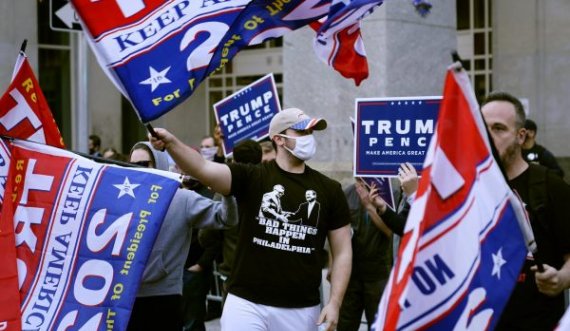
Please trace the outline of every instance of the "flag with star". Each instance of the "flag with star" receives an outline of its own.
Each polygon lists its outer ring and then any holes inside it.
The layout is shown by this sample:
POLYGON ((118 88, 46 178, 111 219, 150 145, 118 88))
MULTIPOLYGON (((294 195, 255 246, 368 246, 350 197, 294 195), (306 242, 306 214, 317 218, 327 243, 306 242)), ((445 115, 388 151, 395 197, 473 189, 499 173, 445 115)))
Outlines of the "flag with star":
POLYGON ((141 121, 147 123, 167 113, 193 94, 199 85, 210 73, 207 69, 216 48, 240 12, 250 0, 198 1, 133 0, 127 1, 109 1, 71 0, 83 26, 83 31, 102 68, 122 94, 131 102, 141 121))
POLYGON ((319 39, 315 47, 317 55, 345 77, 353 78, 357 85, 368 76, 368 68, 358 21, 370 12, 384 0, 294 0, 269 2, 265 0, 228 0, 220 1, 152 0, 112 1, 71 0, 83 27, 83 31, 102 68, 125 97, 130 100, 142 122, 147 123, 167 113, 193 94, 201 82, 225 65, 242 49, 279 37, 328 15, 327 19, 319 31, 319 39))
POLYGON ((374 330, 492 330, 496 324, 515 284, 527 252, 519 223, 528 221, 521 202, 509 187, 492 154, 484 123, 468 77, 458 62, 448 69, 436 132, 430 143, 416 197, 412 205, 400 246, 398 257, 383 295, 374 330))
MULTIPOLYGON (((32 330, 125 330, 147 260, 172 198, 179 186, 178 175, 144 167, 139 169, 100 164, 61 149, 24 141, 14 141, 6 188, 6 197, 0 219, 2 225, 9 224, 13 226, 12 241, 17 253, 8 264, 3 264, 2 275, 8 267, 12 272, 17 271, 17 294, 19 289, 21 329, 32 330)), ((4 290, 0 292, 0 302, 4 302, 14 293, 4 290)), ((0 306, 0 321, 6 310, 14 307, 0 306)))

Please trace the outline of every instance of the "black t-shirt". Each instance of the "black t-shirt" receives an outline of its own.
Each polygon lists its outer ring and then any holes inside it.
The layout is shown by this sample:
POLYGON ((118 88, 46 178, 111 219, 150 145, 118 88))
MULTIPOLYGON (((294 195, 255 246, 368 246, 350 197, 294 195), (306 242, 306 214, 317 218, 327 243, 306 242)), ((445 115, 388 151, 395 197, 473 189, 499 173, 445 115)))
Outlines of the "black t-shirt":
POLYGON ((323 175, 307 166, 302 174, 289 173, 279 168, 275 161, 257 165, 231 164, 232 183, 231 192, 237 199, 240 217, 239 237, 235 259, 229 284, 229 292, 253 302, 271 306, 293 308, 314 306, 320 302, 319 286, 321 281, 324 245, 328 231, 340 228, 348 224, 350 219, 347 203, 339 183, 323 175))
POLYGON ((352 240, 353 260, 351 278, 360 281, 378 281, 387 279, 391 270, 392 260, 391 237, 389 237, 376 226, 371 219, 367 210, 363 207, 355 187, 355 184, 351 184, 343 190, 347 200, 351 216, 352 240))
MULTIPOLYGON (((531 223, 538 249, 538 255, 542 262, 559 270, 564 263, 563 255, 570 253, 570 187, 557 176, 549 170, 546 180, 547 193, 546 212, 540 218, 532 212, 529 203, 529 188, 530 170, 528 169, 522 174, 510 181, 511 187, 518 192, 525 204, 531 219, 531 223)), ((564 298, 562 293, 555 297, 549 297, 539 292, 535 282, 534 273, 529 269, 535 263, 528 255, 515 287, 502 315, 496 330, 553 330, 564 312, 564 298)), ((529 167, 538 167, 536 164, 529 167)))

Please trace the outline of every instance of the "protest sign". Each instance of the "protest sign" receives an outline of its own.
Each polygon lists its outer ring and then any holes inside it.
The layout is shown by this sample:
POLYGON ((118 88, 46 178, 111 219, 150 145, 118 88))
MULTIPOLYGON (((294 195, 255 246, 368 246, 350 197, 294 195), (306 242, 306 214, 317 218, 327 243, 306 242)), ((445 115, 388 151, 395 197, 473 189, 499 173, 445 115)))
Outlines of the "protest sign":
POLYGON ((258 141, 264 138, 268 135, 270 122, 274 115, 281 110, 279 99, 274 79, 273 74, 269 74, 213 105, 217 122, 220 126, 224 139, 223 150, 226 157, 232 156, 233 146, 242 140, 251 139, 258 141))
POLYGON ((355 120, 354 175, 363 177, 372 176, 386 176, 393 177, 397 176, 399 165, 405 162, 411 163, 420 175, 428 146, 435 127, 442 97, 432 96, 430 97, 420 97, 356 99, 355 120))

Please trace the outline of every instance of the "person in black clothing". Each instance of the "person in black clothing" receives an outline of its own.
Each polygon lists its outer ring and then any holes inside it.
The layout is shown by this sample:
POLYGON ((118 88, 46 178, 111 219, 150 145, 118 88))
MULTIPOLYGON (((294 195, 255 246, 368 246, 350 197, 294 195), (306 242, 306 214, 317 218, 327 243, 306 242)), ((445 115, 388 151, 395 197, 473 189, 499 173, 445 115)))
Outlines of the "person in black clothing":
POLYGON ((554 155, 550 151, 540 144, 536 143, 537 126, 535 122, 529 119, 526 119, 525 124, 526 133, 525 140, 522 146, 522 154, 524 159, 529 163, 539 164, 552 170, 561 177, 564 177, 564 172, 558 163, 554 155))
MULTIPOLYGON (((381 219, 381 223, 375 222, 376 225, 381 229, 386 226, 397 236, 399 237, 403 235, 404 230, 411 203, 415 197, 415 193, 418 187, 418 176, 416 171, 412 164, 407 162, 401 164, 398 173, 398 179, 400 182, 402 195, 396 212, 387 207, 387 203, 380 197, 378 188, 372 186, 369 195, 369 199, 376 208, 377 213, 381 219)), ((399 243, 399 238, 395 238, 394 243, 396 251, 399 243)))
MULTIPOLYGON (((199 241, 199 229, 193 229, 191 233, 190 246, 184 267, 183 280, 183 295, 181 305, 182 309, 183 331, 205 331, 205 323, 207 312, 206 298, 210 288, 210 279, 213 273, 213 262, 217 255, 217 251, 202 246, 199 241)), ((198 181, 193 180, 187 189, 194 191, 204 197, 211 199, 214 197, 214 193, 198 181)))
POLYGON ((98 135, 92 134, 89 137, 88 143, 89 155, 98 157, 102 157, 102 155, 100 151, 101 147, 101 139, 98 135))
POLYGON ((353 260, 351 277, 340 310, 337 331, 355 331, 359 329, 363 312, 365 313, 369 330, 374 320, 380 299, 389 276, 391 265, 391 237, 392 233, 385 225, 379 229, 375 223, 381 221, 376 211, 376 207, 372 203, 365 185, 361 180, 358 180, 344 189, 351 216, 353 260))
POLYGON ((338 312, 350 276, 352 253, 350 240, 349 211, 340 184, 308 166, 305 162, 315 155, 317 149, 313 130, 325 130, 327 123, 322 119, 308 117, 301 109, 290 108, 279 112, 272 118, 269 130, 270 137, 277 148, 277 158, 273 161, 255 165, 233 164, 227 165, 204 160, 201 155, 187 146, 166 130, 156 127, 157 138, 149 136, 154 148, 167 151, 181 168, 217 192, 225 195, 230 194, 236 196, 241 218, 239 236, 229 289, 221 320, 222 330, 297 330, 315 330, 319 324, 327 331, 335 330, 338 319, 338 312), (321 208, 317 227, 296 224, 266 215, 259 217, 264 194, 273 190, 276 185, 283 185, 284 195, 279 199, 285 211, 296 210, 301 203, 306 202, 305 191, 315 189, 321 208), (321 282, 324 245, 328 237, 333 259, 331 278, 330 300, 321 307, 319 287, 321 282))
POLYGON ((564 300, 563 291, 570 287, 570 220, 568 207, 570 200, 570 187, 559 177, 539 165, 529 164, 522 158, 521 147, 525 138, 525 115, 520 101, 511 95, 503 92, 495 92, 488 96, 482 105, 482 113, 500 158, 500 162, 504 168, 510 186, 518 193, 525 204, 530 216, 531 224, 537 244, 540 261, 544 268, 544 272, 539 272, 535 261, 527 256, 514 290, 497 325, 496 330, 553 330, 564 313, 564 300), (533 205, 532 196, 536 196, 538 189, 544 193, 545 201, 540 209, 533 205), (545 178, 541 186, 532 185, 539 173, 545 178))
MULTIPOLYGON (((235 254, 238 239, 239 225, 237 226, 228 228, 223 230, 207 229, 200 230, 199 235, 199 240, 202 247, 206 250, 211 251, 215 251, 218 256, 221 252, 222 260, 218 267, 219 275, 223 282, 222 287, 222 307, 227 296, 228 282, 231 275, 235 254)), ((260 144, 253 140, 242 140, 233 147, 233 162, 247 164, 258 164, 262 162, 262 150, 260 144)))

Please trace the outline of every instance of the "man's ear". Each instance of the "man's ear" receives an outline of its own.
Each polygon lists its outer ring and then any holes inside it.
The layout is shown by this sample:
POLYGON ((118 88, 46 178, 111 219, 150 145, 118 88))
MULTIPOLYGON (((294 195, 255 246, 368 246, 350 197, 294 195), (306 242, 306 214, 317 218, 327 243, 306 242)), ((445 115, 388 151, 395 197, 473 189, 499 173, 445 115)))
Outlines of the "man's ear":
POLYGON ((526 138, 527 130, 524 128, 522 128, 518 130, 517 135, 517 139, 520 144, 523 144, 526 138))
POLYGON ((282 137, 278 135, 275 135, 273 138, 273 140, 277 146, 281 146, 285 143, 285 139, 282 137))

